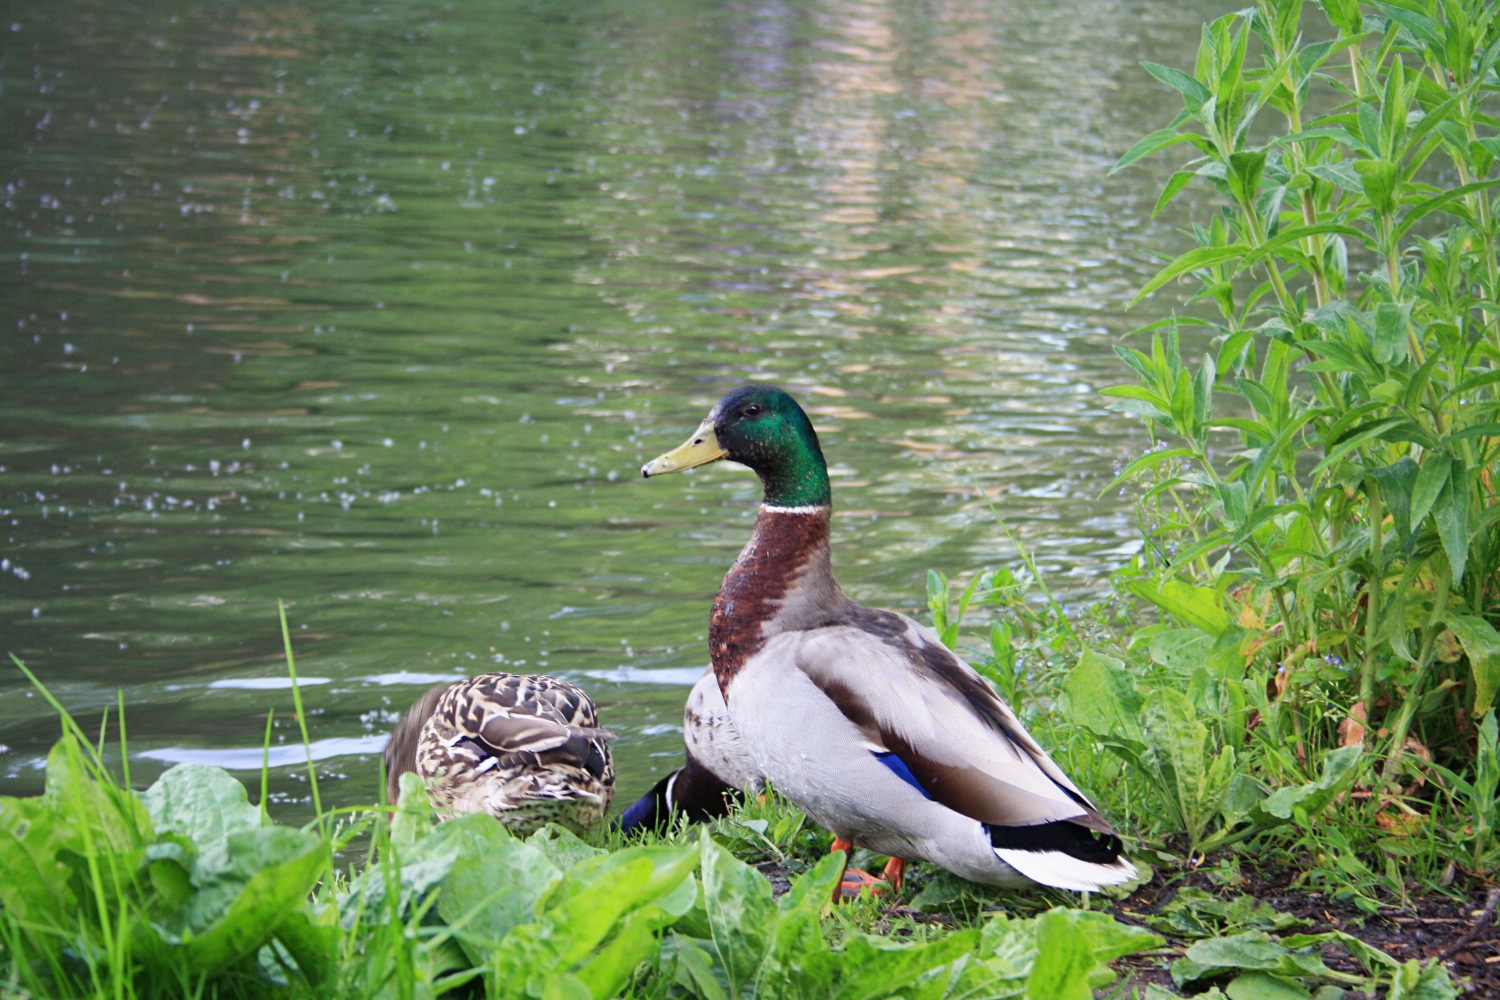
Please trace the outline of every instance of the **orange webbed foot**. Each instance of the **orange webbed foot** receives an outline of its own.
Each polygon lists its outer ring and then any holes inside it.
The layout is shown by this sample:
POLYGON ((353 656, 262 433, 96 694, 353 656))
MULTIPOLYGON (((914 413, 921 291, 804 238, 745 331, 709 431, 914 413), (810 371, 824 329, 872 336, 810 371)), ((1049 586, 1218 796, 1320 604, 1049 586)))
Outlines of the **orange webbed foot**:
POLYGON ((904 871, 906 863, 904 859, 896 857, 890 857, 883 871, 884 881, 888 883, 892 890, 898 894, 902 891, 904 884, 904 871))
POLYGON ((847 859, 854 846, 852 841, 836 836, 829 852, 844 852, 846 860, 846 867, 835 894, 835 901, 858 899, 863 891, 874 895, 882 895, 893 891, 900 891, 904 870, 904 860, 892 857, 885 867, 883 879, 861 870, 847 868, 847 859))

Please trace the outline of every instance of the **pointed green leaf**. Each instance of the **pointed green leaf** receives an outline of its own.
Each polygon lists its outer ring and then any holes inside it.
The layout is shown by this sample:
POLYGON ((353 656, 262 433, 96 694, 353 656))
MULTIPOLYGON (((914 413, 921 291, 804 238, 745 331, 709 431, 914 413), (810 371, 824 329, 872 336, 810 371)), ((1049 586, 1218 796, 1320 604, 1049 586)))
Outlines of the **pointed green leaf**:
POLYGON ((1451 471, 1451 461, 1441 452, 1427 455, 1420 466, 1413 486, 1410 515, 1413 530, 1419 529, 1421 524, 1433 507, 1438 497, 1446 485, 1451 471))
POLYGON ((1217 637, 1230 625, 1230 619, 1216 590, 1175 580, 1160 581, 1136 580, 1127 584, 1127 589, 1184 622, 1217 637))
POLYGON ((1493 705, 1496 693, 1500 691, 1500 633, 1485 619, 1471 615, 1450 615, 1445 622, 1458 639, 1469 661, 1475 685, 1473 714, 1477 717, 1485 714, 1493 705))
POLYGON ((1135 143, 1110 170, 1110 175, 1121 170, 1151 154, 1169 146, 1184 142, 1191 142, 1196 136, 1171 129, 1163 129, 1151 133, 1135 143))
MULTIPOLYGON (((1449 189, 1412 207, 1402 218, 1400 225, 1396 227, 1393 233, 1393 239, 1400 240, 1424 217, 1434 211, 1447 209, 1451 206, 1462 206, 1462 200, 1472 193, 1487 190, 1500 185, 1500 178, 1472 183, 1449 189)), ((1470 219, 1466 210, 1454 212, 1462 218, 1470 219)))
POLYGON ((1190 271, 1236 260, 1246 254, 1250 249, 1247 245, 1237 243, 1228 246, 1220 247, 1200 247, 1179 257, 1150 280, 1131 301, 1128 305, 1132 306, 1151 293, 1175 278, 1190 271))
POLYGON ((1409 457, 1403 457, 1391 465, 1369 471, 1367 475, 1379 489, 1382 503, 1391 514, 1399 536, 1404 546, 1409 544, 1413 531, 1412 509, 1415 486, 1419 473, 1419 466, 1409 457))
POLYGON ((1211 96, 1207 88, 1196 80, 1178 70, 1147 61, 1141 64, 1149 74, 1176 90, 1183 96, 1185 106, 1196 112, 1211 96))
POLYGON ((1468 490, 1462 462, 1456 459, 1450 465, 1450 474, 1433 506, 1433 512, 1440 540, 1449 561, 1453 583, 1457 586, 1462 580, 1468 556, 1468 490))
POLYGON ((1383 159, 1363 159, 1354 161, 1354 168, 1361 180, 1362 191, 1378 214, 1389 214, 1395 211, 1397 203, 1396 193, 1399 180, 1399 171, 1396 163, 1383 159))

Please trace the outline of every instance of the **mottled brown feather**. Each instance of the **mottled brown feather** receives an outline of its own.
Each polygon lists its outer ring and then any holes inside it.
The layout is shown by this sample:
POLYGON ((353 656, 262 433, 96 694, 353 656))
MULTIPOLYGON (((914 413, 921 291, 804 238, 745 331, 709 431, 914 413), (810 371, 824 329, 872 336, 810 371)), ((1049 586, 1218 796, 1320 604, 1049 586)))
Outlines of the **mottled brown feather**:
POLYGON ((423 778, 433 805, 442 813, 486 810, 523 834, 551 819, 579 830, 600 820, 612 797, 614 770, 607 743, 614 735, 599 727, 594 703, 577 687, 546 675, 495 674, 480 676, 426 693, 397 726, 387 750, 388 794, 394 802, 402 770, 413 770, 423 778))

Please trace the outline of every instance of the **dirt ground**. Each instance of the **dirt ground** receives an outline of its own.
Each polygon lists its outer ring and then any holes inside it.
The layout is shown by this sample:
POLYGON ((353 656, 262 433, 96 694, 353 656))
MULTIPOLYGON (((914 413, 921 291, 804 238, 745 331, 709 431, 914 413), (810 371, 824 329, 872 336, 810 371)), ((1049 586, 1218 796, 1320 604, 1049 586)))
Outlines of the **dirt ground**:
MULTIPOLYGON (((1321 893, 1292 887, 1293 871, 1253 872, 1246 870, 1244 884, 1222 889, 1201 873, 1172 879, 1170 886, 1160 875, 1114 906, 1113 915, 1125 922, 1148 927, 1148 918, 1161 912, 1185 888, 1190 886, 1224 898, 1247 895, 1307 922, 1294 933, 1342 931, 1383 951, 1399 961, 1441 959, 1466 997, 1500 1000, 1500 926, 1496 923, 1500 889, 1477 884, 1462 891, 1462 900, 1448 896, 1413 898, 1409 907, 1384 909, 1373 916, 1321 893)), ((1113 964, 1127 985, 1139 988, 1153 982, 1177 993, 1168 968, 1193 941, 1173 938, 1158 927, 1148 928, 1168 939, 1161 950, 1125 958, 1113 964)), ((1324 964, 1337 971, 1363 975, 1363 968, 1340 944, 1324 948, 1324 964)), ((791 885, 785 867, 770 861, 757 866, 766 875, 778 896, 791 885)), ((944 924, 955 923, 941 914, 921 913, 894 902, 888 915, 944 924)), ((1373 995, 1350 990, 1345 1000, 1373 1000, 1373 995)), ((1119 982, 1105 992, 1113 996, 1119 982)))
MULTIPOLYGON (((1412 899, 1410 907, 1385 909, 1372 916, 1320 893, 1290 888, 1291 872, 1251 874, 1246 885, 1238 886, 1230 894, 1248 894, 1280 911, 1310 921, 1298 934, 1339 930, 1382 950, 1399 961, 1441 959, 1467 996, 1500 1000, 1500 927, 1495 923, 1500 890, 1479 886, 1466 890, 1462 901, 1444 895, 1412 899)), ((1202 877, 1190 877, 1166 888, 1153 881, 1119 904, 1114 911, 1119 920, 1144 925, 1144 918, 1162 910, 1183 887, 1191 885, 1216 894, 1225 894, 1202 877)), ((1115 964, 1125 981, 1140 986, 1153 982, 1175 990, 1167 966, 1192 942, 1168 939, 1168 948, 1148 955, 1133 956, 1115 964)), ((1338 971, 1360 974, 1363 970, 1341 945, 1324 948, 1324 963, 1338 971)), ((1347 1000, 1360 1000, 1362 994, 1350 991, 1347 1000)))

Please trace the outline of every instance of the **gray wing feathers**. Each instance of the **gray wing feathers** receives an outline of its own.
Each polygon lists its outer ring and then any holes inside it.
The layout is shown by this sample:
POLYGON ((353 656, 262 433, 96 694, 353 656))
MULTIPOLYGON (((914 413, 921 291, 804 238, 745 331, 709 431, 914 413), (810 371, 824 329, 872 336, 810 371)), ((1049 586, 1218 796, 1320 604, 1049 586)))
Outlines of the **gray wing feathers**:
POLYGON ((1003 701, 966 664, 913 621, 901 617, 906 629, 887 628, 882 636, 854 627, 840 625, 796 634, 795 665, 819 686, 876 748, 896 753, 934 799, 969 817, 1001 825, 1028 825, 1064 819, 1108 829, 1097 813, 1021 725, 1003 701), (858 678, 858 687, 847 682, 851 673, 858 678))

